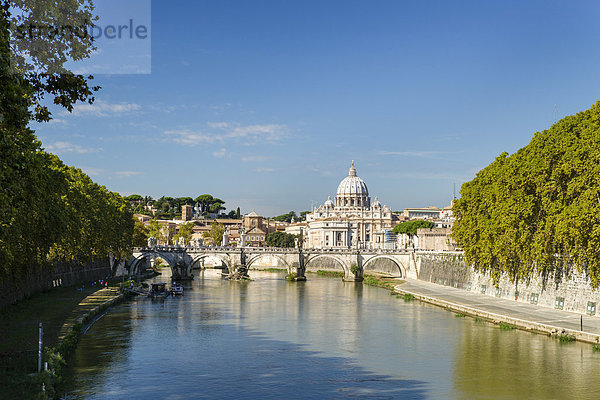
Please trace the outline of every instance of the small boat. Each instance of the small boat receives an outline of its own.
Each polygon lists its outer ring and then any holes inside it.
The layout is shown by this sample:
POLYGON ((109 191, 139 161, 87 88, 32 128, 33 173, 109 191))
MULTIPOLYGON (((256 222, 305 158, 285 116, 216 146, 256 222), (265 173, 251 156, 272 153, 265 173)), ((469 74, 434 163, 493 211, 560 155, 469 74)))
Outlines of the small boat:
POLYGON ((173 282, 170 290, 172 295, 183 295, 184 289, 181 283, 173 282))
POLYGON ((155 298, 165 298, 167 297, 172 293, 166 289, 166 283, 162 282, 158 283, 152 283, 151 285, 151 289, 148 295, 148 297, 155 298))

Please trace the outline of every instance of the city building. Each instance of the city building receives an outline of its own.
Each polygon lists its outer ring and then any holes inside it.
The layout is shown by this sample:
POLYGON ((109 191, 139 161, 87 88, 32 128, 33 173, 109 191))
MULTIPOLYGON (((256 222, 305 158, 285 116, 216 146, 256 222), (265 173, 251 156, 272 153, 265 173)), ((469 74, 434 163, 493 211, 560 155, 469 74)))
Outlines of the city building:
POLYGON ((403 214, 408 220, 418 219, 429 220, 438 220, 441 218, 443 210, 437 207, 432 206, 425 208, 408 208, 404 209, 403 214))
POLYGON ((192 215, 193 207, 190 205, 184 205, 181 207, 182 215, 182 220, 187 221, 191 220, 192 219, 192 215))
POLYGON ((417 230, 417 234, 418 242, 416 243, 416 247, 421 250, 444 251, 454 251, 457 249, 457 245, 452 236, 452 228, 422 228, 417 230))
POLYGON ((329 196, 325 203, 306 215, 306 221, 308 228, 305 237, 309 247, 322 248, 337 248, 360 247, 365 248, 384 247, 386 235, 386 230, 390 230, 397 222, 398 218, 389 207, 382 205, 376 196, 372 204, 366 183, 358 177, 353 161, 348 173, 338 186, 334 201, 329 196))

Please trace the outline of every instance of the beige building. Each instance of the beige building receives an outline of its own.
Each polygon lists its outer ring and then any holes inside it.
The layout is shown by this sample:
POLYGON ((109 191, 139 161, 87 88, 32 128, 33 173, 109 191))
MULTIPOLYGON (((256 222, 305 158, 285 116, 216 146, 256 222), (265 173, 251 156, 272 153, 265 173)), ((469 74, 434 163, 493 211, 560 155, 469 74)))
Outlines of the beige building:
POLYGON ((410 208, 404 209, 403 214, 404 217, 409 220, 417 219, 430 220, 438 220, 441 218, 443 210, 437 207, 431 206, 433 207, 421 208, 410 208))
POLYGON ((398 218, 389 207, 382 205, 376 197, 372 204, 366 183, 358 176, 353 162, 347 177, 342 180, 338 186, 334 202, 329 196, 325 203, 312 211, 305 217, 309 228, 307 234, 309 247, 325 248, 346 247, 360 247, 367 248, 380 247, 382 235, 385 231, 391 229, 396 223, 398 218))
POLYGON ((432 229, 423 228, 417 230, 417 235, 418 241, 416 245, 420 250, 449 251, 454 251, 457 249, 457 245, 452 236, 452 228, 430 228, 432 229))
POLYGON ((187 221, 191 220, 192 218, 192 211, 193 209, 191 205, 184 205, 181 207, 182 213, 182 220, 187 221))
POLYGON ((245 244, 248 246, 259 247, 265 245, 266 237, 268 234, 276 231, 277 227, 276 223, 267 219, 253 211, 243 217, 243 224, 245 235, 245 244))

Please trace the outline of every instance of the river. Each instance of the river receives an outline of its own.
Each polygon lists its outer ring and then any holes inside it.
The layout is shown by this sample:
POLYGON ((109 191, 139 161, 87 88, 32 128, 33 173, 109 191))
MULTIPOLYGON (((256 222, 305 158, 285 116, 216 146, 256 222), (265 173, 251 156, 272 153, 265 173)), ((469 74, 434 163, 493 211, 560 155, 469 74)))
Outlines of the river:
POLYGON ((96 322, 82 337, 66 371, 67 399, 122 399, 303 398, 502 399, 600 399, 600 354, 593 352, 590 345, 578 343, 561 343, 556 339, 517 330, 505 331, 496 326, 415 301, 405 302, 384 289, 308 274, 308 282, 288 283, 282 273, 251 271, 252 282, 232 282, 221 279, 219 270, 206 270, 186 285, 185 296, 160 300, 137 298, 115 307, 96 322))

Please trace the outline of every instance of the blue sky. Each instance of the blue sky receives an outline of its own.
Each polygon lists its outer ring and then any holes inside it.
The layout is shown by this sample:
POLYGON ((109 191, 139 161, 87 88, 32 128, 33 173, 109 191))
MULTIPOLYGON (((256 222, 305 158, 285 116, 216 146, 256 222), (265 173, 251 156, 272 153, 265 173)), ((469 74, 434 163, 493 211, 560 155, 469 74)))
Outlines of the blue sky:
MULTIPOLYGON (((95 81, 102 86, 94 106, 79 106, 70 114, 55 108, 53 123, 34 126, 45 147, 70 164, 81 168, 96 181, 121 194, 192 196, 209 193, 224 199, 228 209, 240 206, 243 212, 256 211, 270 217, 290 210, 303 211, 333 195, 354 159, 359 176, 366 181, 371 194, 394 209, 449 204, 454 186, 469 180, 503 151, 513 152, 527 144, 535 132, 548 128, 558 118, 587 109, 600 98, 600 3, 592 1, 372 1, 152 1, 151 74, 97 74, 95 81)), ((137 10, 124 8, 123 15, 137 10)))

